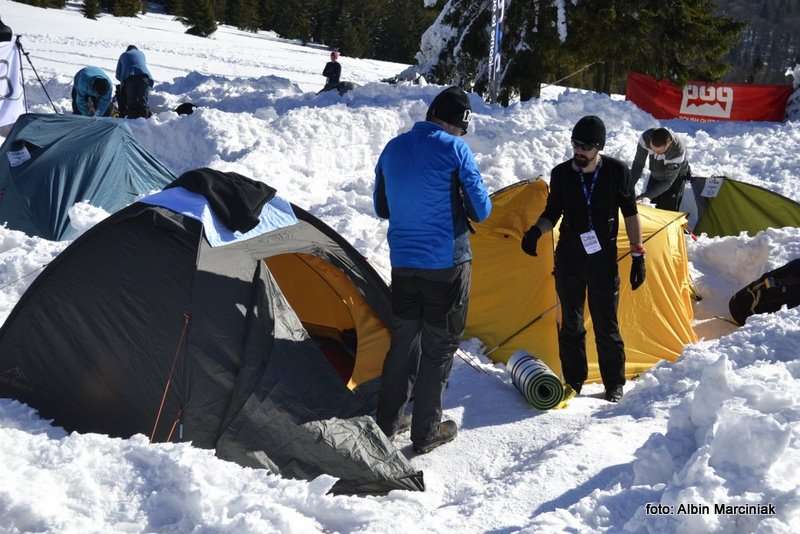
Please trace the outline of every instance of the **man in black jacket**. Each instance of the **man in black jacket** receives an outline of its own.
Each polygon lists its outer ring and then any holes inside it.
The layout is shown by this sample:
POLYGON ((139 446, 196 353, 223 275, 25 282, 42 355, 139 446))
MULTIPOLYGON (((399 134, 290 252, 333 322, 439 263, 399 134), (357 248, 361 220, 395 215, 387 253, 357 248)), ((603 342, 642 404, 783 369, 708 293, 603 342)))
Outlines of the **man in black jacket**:
POLYGON ((327 79, 326 84, 322 91, 325 91, 338 88, 340 82, 341 70, 341 64, 338 63, 339 53, 337 50, 333 50, 330 55, 331 61, 326 64, 322 73, 327 79))
POLYGON ((563 215, 555 257, 556 288, 562 308, 562 320, 559 335, 559 351, 563 375, 570 395, 578 394, 588 374, 585 344, 584 304, 588 288, 588 301, 593 323, 601 375, 605 388, 605 398, 612 403, 621 399, 625 380, 625 353, 617 318, 619 287, 616 240, 618 229, 618 210, 622 211, 633 258, 629 282, 635 291, 645 280, 644 252, 633 183, 626 165, 614 158, 599 155, 605 143, 606 132, 604 123, 597 116, 586 116, 579 120, 572 132, 573 158, 556 166, 551 172, 550 189, 545 210, 536 223, 526 233, 522 241, 522 248, 527 254, 536 256, 536 243, 543 233, 551 230, 563 215))

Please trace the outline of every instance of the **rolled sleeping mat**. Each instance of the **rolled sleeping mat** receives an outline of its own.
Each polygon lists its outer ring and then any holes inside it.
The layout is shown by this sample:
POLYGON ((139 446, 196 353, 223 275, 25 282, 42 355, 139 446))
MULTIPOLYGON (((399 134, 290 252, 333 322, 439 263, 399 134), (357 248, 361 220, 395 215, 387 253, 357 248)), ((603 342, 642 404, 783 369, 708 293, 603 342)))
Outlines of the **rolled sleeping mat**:
POLYGON ((531 405, 540 410, 552 409, 561 403, 564 397, 564 387, 559 377, 541 360, 532 356, 524 351, 516 351, 507 362, 507 369, 511 375, 512 383, 523 395, 531 405))

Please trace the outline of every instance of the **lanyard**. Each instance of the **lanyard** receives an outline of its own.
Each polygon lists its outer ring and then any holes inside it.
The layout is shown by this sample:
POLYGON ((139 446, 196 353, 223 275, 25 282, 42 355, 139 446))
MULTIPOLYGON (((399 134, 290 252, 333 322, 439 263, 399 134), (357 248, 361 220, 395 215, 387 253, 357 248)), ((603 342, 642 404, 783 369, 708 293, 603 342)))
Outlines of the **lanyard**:
POLYGON ((587 206, 587 210, 589 227, 589 231, 593 230, 591 207, 591 199, 594 188, 595 187, 600 168, 599 164, 593 173, 591 183, 587 189, 582 173, 578 172, 579 179, 587 206))

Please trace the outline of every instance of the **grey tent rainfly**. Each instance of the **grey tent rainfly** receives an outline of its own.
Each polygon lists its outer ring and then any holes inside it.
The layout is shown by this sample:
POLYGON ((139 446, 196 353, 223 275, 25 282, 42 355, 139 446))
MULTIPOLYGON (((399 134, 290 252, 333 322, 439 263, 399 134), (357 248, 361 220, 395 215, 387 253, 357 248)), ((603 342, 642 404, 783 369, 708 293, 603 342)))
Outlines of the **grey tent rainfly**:
POLYGON ((85 201, 112 213, 133 202, 140 196, 162 188, 176 178, 171 171, 137 143, 128 127, 121 121, 112 119, 50 114, 26 114, 19 118, 0 149, 0 223, 27 234, 51 240, 73 239, 78 231, 69 225, 69 210, 77 202, 85 201))
POLYGON ((423 478, 381 432, 371 416, 377 401, 378 380, 389 337, 385 326, 392 315, 388 286, 352 246, 318 219, 279 197, 271 187, 236 174, 203 169, 187 172, 166 188, 108 217, 74 241, 33 281, 0 330, 0 395, 25 402, 66 429, 125 437, 142 432, 155 442, 180 441, 215 450, 218 457, 295 478, 310 479, 324 473, 339 478, 332 492, 376 495, 393 489, 424 490, 423 478))

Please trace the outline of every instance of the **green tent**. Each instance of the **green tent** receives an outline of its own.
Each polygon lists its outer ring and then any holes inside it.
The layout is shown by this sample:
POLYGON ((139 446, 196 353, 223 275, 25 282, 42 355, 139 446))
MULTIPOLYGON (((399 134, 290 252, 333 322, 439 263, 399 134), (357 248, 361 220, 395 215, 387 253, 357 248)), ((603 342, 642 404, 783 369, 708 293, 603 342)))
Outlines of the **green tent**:
POLYGON ((692 186, 697 207, 697 222, 693 229, 694 234, 704 233, 711 236, 739 235, 743 230, 753 235, 768 228, 800 227, 800 204, 776 193, 754 185, 741 182, 725 177, 716 177, 704 178, 698 177, 692 179, 692 186))
POLYGON ((52 240, 73 239, 78 232, 69 225, 69 210, 75 203, 84 201, 112 213, 133 202, 142 195, 161 188, 175 179, 174 175, 161 163, 138 144, 123 120, 108 118, 93 118, 70 115, 40 114, 26 114, 19 118, 0 149, 0 223, 22 232, 52 240))

